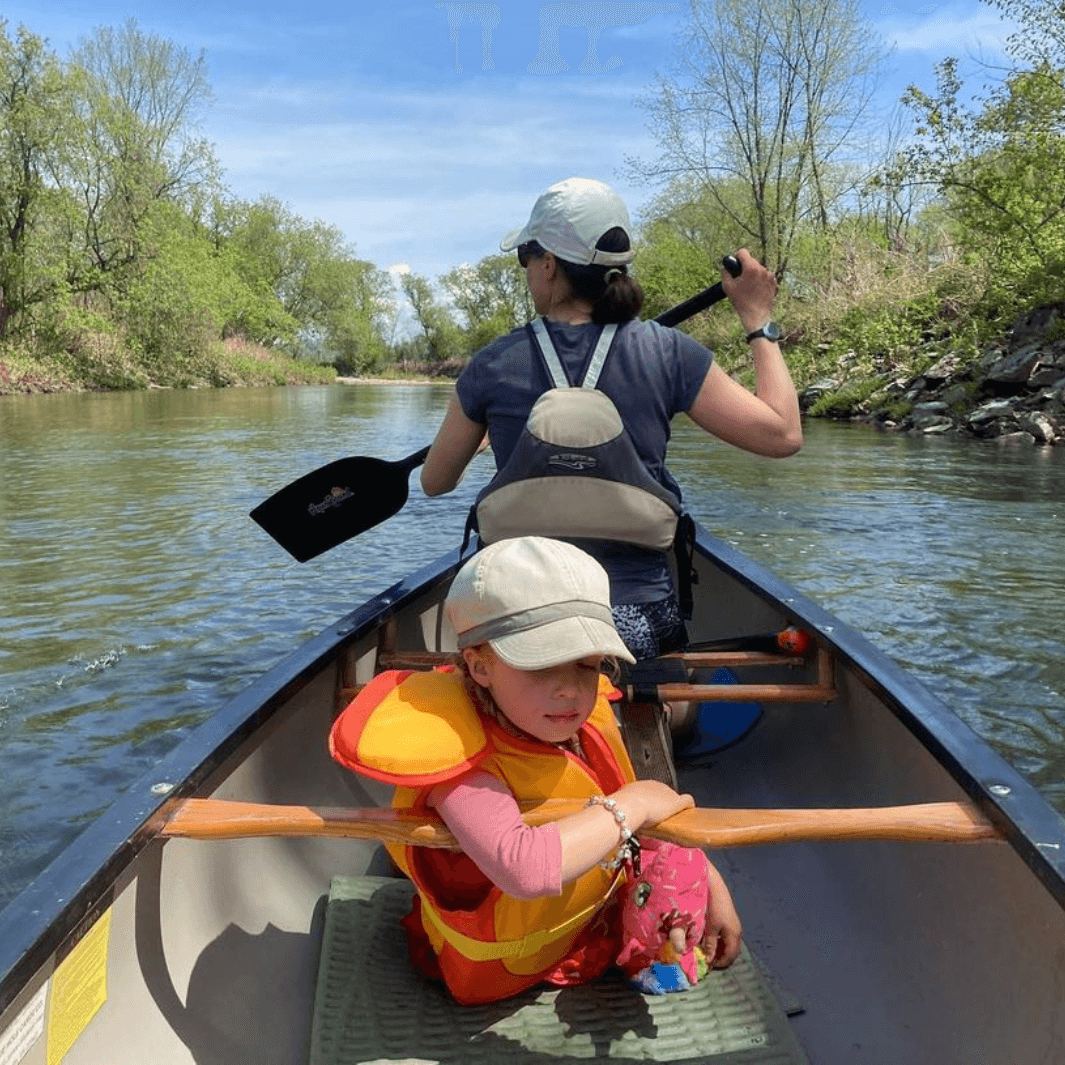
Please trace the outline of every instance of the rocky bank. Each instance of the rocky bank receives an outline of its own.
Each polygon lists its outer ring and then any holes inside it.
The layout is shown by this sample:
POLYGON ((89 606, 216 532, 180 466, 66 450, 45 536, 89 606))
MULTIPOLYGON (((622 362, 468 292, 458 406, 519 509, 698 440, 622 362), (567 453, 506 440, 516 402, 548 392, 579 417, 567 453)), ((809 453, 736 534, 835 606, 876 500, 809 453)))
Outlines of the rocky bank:
MULTIPOLYGON (((1016 320, 1001 343, 989 345, 978 359, 965 362, 958 355, 948 352, 922 373, 909 379, 889 380, 851 413, 850 417, 875 423, 885 428, 929 434, 956 433, 1023 444, 1050 445, 1065 441, 1065 301, 1034 309, 1016 320)), ((842 380, 824 379, 804 390, 799 397, 804 411, 810 409, 818 399, 843 387, 842 380)))

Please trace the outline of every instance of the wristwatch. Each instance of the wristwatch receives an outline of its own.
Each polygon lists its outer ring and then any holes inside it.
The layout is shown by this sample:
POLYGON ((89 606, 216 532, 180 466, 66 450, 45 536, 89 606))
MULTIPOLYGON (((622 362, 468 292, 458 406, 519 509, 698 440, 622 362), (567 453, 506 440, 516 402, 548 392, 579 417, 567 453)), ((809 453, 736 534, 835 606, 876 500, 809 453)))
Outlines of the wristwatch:
POLYGON ((765 322, 762 326, 747 334, 745 338, 747 342, 763 337, 772 342, 778 342, 782 336, 782 330, 778 323, 770 319, 765 322))

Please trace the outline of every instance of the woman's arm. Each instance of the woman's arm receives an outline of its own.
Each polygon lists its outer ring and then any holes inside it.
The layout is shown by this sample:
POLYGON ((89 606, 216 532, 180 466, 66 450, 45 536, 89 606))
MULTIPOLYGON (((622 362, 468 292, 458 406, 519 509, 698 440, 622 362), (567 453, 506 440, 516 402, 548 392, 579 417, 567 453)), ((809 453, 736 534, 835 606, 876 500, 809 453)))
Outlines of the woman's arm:
POLYGON ((432 444, 421 472, 421 484, 425 493, 430 496, 444 494, 454 489, 459 482, 468 464, 477 453, 486 432, 486 426, 470 420, 465 414, 458 399, 457 393, 453 393, 444 419, 432 444))
MULTIPOLYGON (((778 344, 760 337, 750 344, 756 375, 756 391, 754 395, 725 373, 714 361, 688 414, 700 427, 732 445, 767 457, 786 457, 800 450, 803 440, 801 420, 796 391, 778 344)), ((737 255, 743 267, 741 275, 735 279, 722 270, 722 283, 747 333, 756 330, 771 317, 777 286, 775 276, 743 249, 737 255)))

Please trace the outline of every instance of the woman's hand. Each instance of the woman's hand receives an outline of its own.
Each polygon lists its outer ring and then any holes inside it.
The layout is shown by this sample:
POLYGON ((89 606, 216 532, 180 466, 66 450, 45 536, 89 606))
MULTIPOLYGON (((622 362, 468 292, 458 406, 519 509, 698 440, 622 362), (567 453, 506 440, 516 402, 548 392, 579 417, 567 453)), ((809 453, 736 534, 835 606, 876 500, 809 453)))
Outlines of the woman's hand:
POLYGON ((741 319, 745 332, 753 332, 771 318, 778 286, 776 276, 743 248, 735 254, 740 263, 743 271, 735 278, 722 267, 722 284, 725 292, 741 319))

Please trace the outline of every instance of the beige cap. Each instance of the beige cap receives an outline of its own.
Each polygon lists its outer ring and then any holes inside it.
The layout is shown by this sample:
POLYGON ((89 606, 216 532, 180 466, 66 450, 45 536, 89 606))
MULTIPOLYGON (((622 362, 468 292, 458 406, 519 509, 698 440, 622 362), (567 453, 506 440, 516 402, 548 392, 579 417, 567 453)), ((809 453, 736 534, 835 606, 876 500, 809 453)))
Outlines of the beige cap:
POLYGON ((617 633, 611 614, 609 580, 605 571, 593 557, 569 543, 541 537, 525 537, 496 541, 466 562, 453 581, 444 607, 457 636, 459 649, 487 642, 504 663, 521 671, 546 668, 596 654, 614 656, 632 664, 636 661, 617 633))
POLYGON ((580 265, 596 264, 620 267, 633 261, 635 253, 631 247, 624 251, 608 251, 597 248, 598 242, 611 230, 620 227, 631 240, 631 225, 625 204, 617 193, 605 183, 592 179, 573 177, 559 182, 552 186, 537 199, 528 222, 522 229, 511 232, 500 243, 501 250, 510 251, 527 242, 534 241, 564 261, 580 265))

